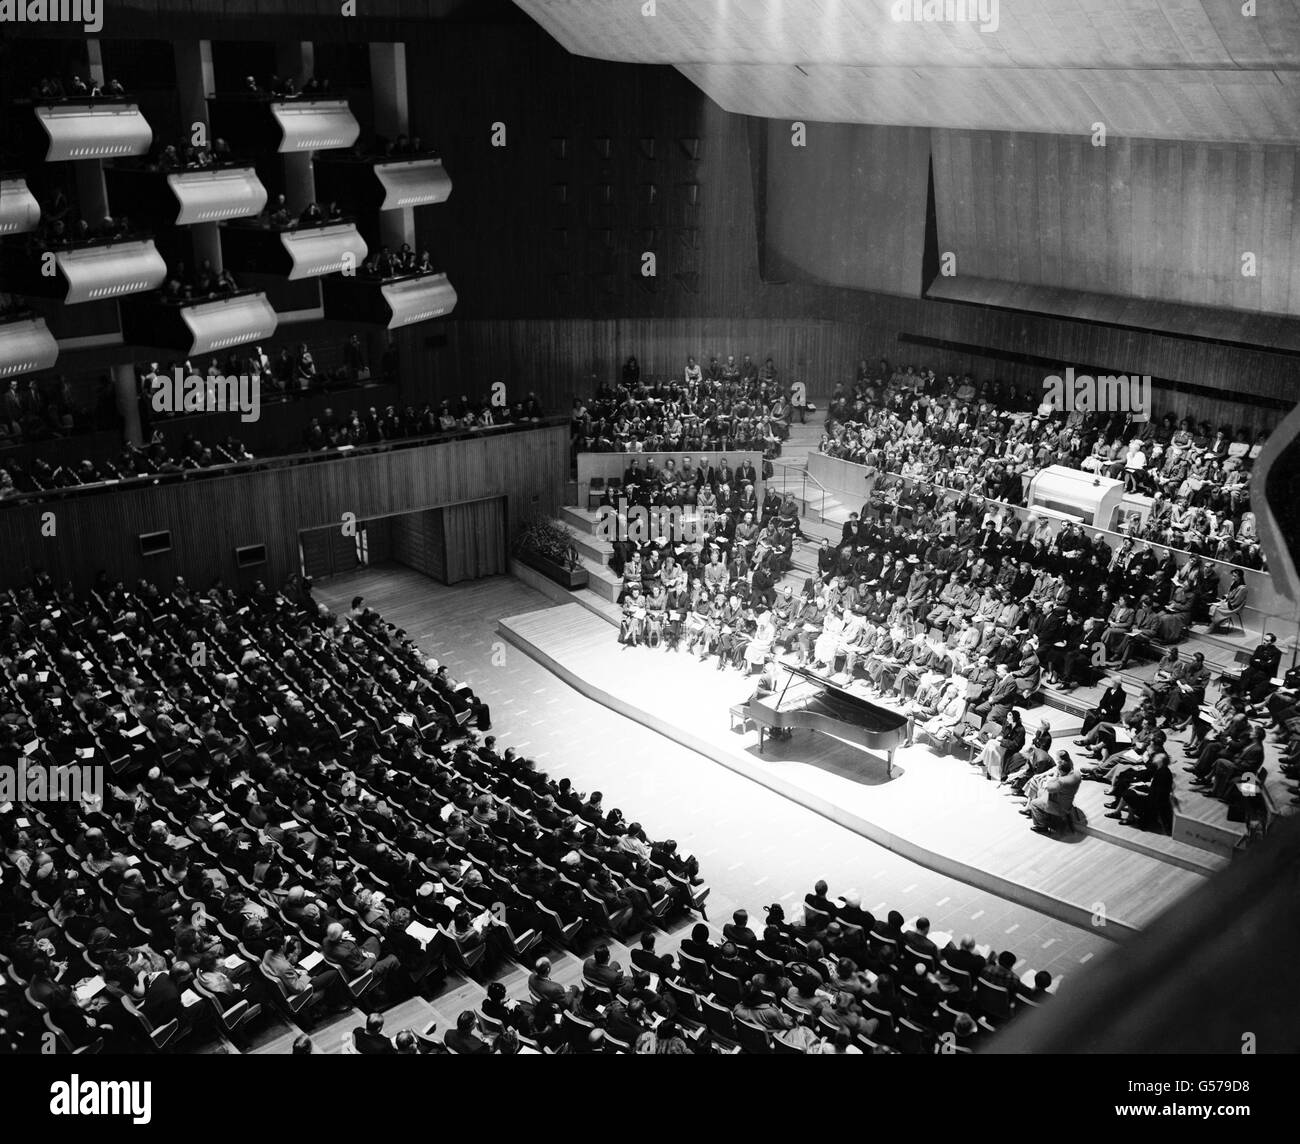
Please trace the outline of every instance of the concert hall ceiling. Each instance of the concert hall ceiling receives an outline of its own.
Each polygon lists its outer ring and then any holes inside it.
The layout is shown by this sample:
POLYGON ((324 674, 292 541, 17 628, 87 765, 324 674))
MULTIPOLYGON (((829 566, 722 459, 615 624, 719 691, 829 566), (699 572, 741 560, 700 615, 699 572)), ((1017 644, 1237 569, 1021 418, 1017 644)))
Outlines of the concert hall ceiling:
POLYGON ((1253 15, 1243 14, 1244 0, 788 0, 514 0, 566 48, 577 54, 611 60, 673 65, 727 111, 770 118, 1090 136, 1099 122, 1110 136, 1213 142, 1300 143, 1300 0, 1257 0, 1253 15))

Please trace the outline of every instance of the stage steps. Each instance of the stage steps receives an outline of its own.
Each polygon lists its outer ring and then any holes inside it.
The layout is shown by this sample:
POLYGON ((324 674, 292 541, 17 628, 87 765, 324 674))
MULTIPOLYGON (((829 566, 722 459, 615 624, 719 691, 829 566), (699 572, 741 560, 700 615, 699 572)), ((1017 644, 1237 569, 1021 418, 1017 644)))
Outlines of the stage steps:
POLYGON ((513 559, 510 564, 511 575, 557 604, 576 603, 617 628, 621 619, 621 607, 590 588, 569 590, 551 580, 543 574, 513 559))

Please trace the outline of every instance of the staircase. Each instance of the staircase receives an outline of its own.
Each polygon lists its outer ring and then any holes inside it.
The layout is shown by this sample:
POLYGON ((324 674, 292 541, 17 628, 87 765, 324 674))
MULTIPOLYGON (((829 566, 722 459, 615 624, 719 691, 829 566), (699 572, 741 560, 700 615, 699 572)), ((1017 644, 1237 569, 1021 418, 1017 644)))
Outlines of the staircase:
MULTIPOLYGON (((557 523, 571 534, 589 578, 588 588, 572 592, 557 587, 519 564, 512 565, 512 573, 559 602, 577 602, 616 626, 620 623, 621 609, 617 603, 622 581, 608 566, 613 546, 597 534, 598 513, 576 503, 578 486, 571 480, 567 486, 569 503, 561 509, 557 523)), ((801 502, 800 491, 808 454, 818 448, 823 430, 827 398, 812 396, 817 409, 804 424, 794 423, 776 464, 776 488, 788 487, 801 502)), ((797 596, 808 577, 816 572, 817 550, 823 535, 838 544, 840 533, 839 524, 822 522, 805 514, 802 525, 806 538, 796 540, 792 555, 794 567, 778 583, 778 592, 788 585, 797 596)))

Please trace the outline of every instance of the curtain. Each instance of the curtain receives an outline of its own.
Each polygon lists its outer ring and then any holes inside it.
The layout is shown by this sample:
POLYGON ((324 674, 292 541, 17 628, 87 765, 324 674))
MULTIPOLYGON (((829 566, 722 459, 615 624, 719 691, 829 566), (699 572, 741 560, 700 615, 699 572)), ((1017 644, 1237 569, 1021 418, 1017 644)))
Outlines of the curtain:
POLYGON ((509 569, 505 538, 506 522, 504 497, 449 506, 442 510, 446 551, 446 583, 453 584, 460 581, 505 573, 509 569))

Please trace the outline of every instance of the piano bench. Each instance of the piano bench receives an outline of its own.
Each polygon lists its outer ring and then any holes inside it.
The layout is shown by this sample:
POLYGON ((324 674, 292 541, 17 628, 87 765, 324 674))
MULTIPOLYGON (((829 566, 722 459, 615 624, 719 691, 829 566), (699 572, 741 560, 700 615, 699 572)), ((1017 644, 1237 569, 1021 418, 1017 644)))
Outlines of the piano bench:
POLYGON ((750 717, 747 702, 733 705, 729 710, 731 721, 731 730, 735 733, 738 729, 740 733, 753 728, 753 723, 750 717))

